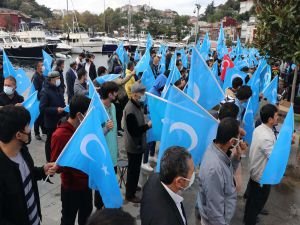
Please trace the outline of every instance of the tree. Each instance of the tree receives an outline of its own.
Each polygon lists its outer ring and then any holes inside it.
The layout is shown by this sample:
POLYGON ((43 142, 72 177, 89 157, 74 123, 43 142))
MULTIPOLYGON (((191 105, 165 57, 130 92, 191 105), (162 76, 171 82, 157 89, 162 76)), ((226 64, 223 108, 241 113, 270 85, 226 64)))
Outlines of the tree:
POLYGON ((293 86, 292 91, 291 102, 294 101, 297 72, 299 68, 300 60, 300 0, 256 0, 256 10, 258 21, 257 30, 256 43, 259 48, 263 53, 275 58, 280 59, 287 61, 293 61, 297 66, 295 70, 293 86))

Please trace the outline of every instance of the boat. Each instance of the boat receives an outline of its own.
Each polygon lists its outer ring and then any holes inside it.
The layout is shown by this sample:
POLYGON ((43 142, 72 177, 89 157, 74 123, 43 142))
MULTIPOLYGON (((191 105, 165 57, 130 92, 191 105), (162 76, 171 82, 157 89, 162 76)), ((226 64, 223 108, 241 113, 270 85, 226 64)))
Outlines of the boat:
POLYGON ((59 36, 53 36, 47 35, 45 39, 46 39, 46 42, 48 46, 52 44, 56 44, 57 46, 55 50, 55 53, 58 53, 66 55, 70 54, 72 50, 72 46, 69 45, 65 43, 63 43, 59 36))
POLYGON ((42 57, 42 50, 46 48, 45 44, 32 43, 24 42, 20 41, 17 36, 14 36, 9 33, 2 30, 0 30, 0 45, 1 53, 0 53, 2 56, 2 50, 4 50, 8 56, 9 57, 19 59, 41 59, 42 57))
POLYGON ((102 53, 111 53, 113 52, 118 48, 119 40, 117 39, 105 36, 101 36, 103 37, 99 37, 91 38, 91 41, 93 38, 93 40, 95 39, 99 41, 102 41, 103 42, 102 53))

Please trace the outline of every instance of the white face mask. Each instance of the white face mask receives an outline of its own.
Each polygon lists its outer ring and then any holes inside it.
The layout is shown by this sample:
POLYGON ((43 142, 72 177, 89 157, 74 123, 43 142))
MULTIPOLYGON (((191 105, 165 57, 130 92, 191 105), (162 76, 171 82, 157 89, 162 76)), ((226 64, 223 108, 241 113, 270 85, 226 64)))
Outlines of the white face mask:
POLYGON ((14 93, 14 89, 13 88, 8 86, 4 86, 3 90, 6 95, 12 95, 14 93))
POLYGON ((57 87, 58 87, 62 84, 61 83, 60 79, 57 79, 55 85, 57 87))
POLYGON ((233 145, 232 146, 233 149, 237 147, 238 145, 239 147, 239 145, 242 140, 237 138, 233 138, 237 143, 233 145))
POLYGON ((190 179, 189 179, 182 177, 184 179, 188 181, 189 181, 189 183, 187 187, 181 189, 185 190, 184 191, 191 187, 194 182, 195 178, 195 172, 193 172, 193 173, 190 179))
POLYGON ((145 102, 146 96, 144 95, 143 94, 139 100, 141 102, 145 102))

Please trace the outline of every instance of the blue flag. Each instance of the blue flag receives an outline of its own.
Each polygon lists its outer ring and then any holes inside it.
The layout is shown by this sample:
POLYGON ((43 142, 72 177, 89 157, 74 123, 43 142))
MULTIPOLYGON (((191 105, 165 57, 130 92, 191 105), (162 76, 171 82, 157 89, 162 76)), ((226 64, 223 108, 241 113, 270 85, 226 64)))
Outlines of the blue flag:
POLYGON ((239 70, 234 67, 232 68, 228 67, 226 71, 225 79, 224 81, 223 88, 224 92, 227 88, 232 87, 232 82, 234 78, 238 77, 242 78, 243 81, 245 81, 245 79, 247 75, 247 74, 239 70))
POLYGON ((95 123, 98 117, 98 111, 93 107, 88 113, 58 158, 56 162, 59 166, 71 167, 82 171, 88 175, 90 188, 98 190, 102 198, 106 208, 119 208, 123 205, 123 200, 113 166, 109 150, 101 126, 95 123))
POLYGON ((184 49, 182 49, 179 51, 181 55, 181 59, 183 67, 186 68, 188 67, 188 59, 184 49))
POLYGON ((168 101, 164 120, 158 160, 157 171, 160 167, 160 160, 164 152, 167 148, 175 145, 184 147, 191 153, 195 166, 199 165, 202 159, 204 153, 207 147, 212 141, 216 134, 218 123, 206 110, 200 107, 196 107, 194 102, 187 97, 184 98, 187 100, 183 100, 188 107, 181 106, 168 101))
POLYGON ((208 34, 207 32, 200 48, 200 51, 199 51, 202 56, 204 60, 208 60, 209 56, 208 58, 208 55, 210 51, 210 46, 211 46, 208 34))
POLYGON ((167 105, 167 101, 164 99, 147 92, 146 91, 147 98, 147 102, 150 114, 151 122, 152 120, 151 136, 151 140, 147 140, 148 142, 153 141, 159 141, 161 140, 162 128, 162 121, 165 115, 165 110, 167 105))
POLYGON ((17 70, 16 71, 16 76, 15 76, 17 83, 17 89, 16 89, 18 93, 22 94, 30 87, 31 83, 30 79, 27 76, 24 70, 20 68, 17 70))
POLYGON ((149 50, 151 49, 149 48, 151 48, 153 44, 153 40, 149 32, 147 36, 146 49, 149 50))
POLYGON ((139 61, 140 57, 140 55, 137 49, 135 51, 134 60, 135 62, 139 61))
POLYGON ((102 84, 109 81, 112 81, 120 77, 122 75, 120 74, 106 74, 108 75, 104 75, 96 78, 96 80, 99 84, 103 85, 102 84))
POLYGON ((117 50, 116 48, 116 53, 118 56, 120 60, 123 65, 127 64, 129 60, 128 57, 128 55, 125 49, 124 48, 123 42, 121 42, 118 46, 117 50))
POLYGON ((224 32, 222 22, 221 24, 219 34, 219 36, 217 42, 217 50, 216 48, 218 56, 219 59, 223 59, 224 55, 228 53, 226 45, 225 40, 224 32))
POLYGON ((148 49, 147 48, 144 54, 140 60, 135 67, 135 70, 137 74, 141 72, 143 72, 147 69, 150 62, 150 50, 148 49))
POLYGON ((238 57, 242 55, 242 50, 243 52, 242 47, 239 37, 237 39, 237 42, 235 50, 235 56, 238 57))
POLYGON ((31 83, 28 95, 26 96, 29 96, 33 94, 36 90, 34 85, 35 84, 31 83))
POLYGON ((244 68, 245 67, 250 67, 247 59, 242 60, 240 57, 236 57, 234 61, 234 66, 238 69, 240 70, 244 68))
POLYGON ((165 72, 166 68, 166 53, 162 53, 162 54, 159 64, 160 71, 158 72, 161 74, 165 72))
POLYGON ((272 75, 271 66, 269 65, 267 65, 265 70, 263 71, 266 72, 262 75, 263 77, 262 76, 263 84, 263 89, 264 89, 270 84, 271 80, 271 73, 272 75))
POLYGON ((263 94, 264 97, 267 98, 267 99, 270 103, 275 105, 277 102, 277 97, 278 81, 278 76, 276 76, 268 86, 264 89, 263 94))
POLYGON ((52 65, 51 67, 53 59, 48 53, 43 50, 42 49, 43 57, 43 65, 44 69, 43 74, 44 76, 48 76, 48 75, 52 70, 52 65))
POLYGON ((30 128, 32 128, 34 124, 34 123, 38 117, 40 113, 39 109, 39 105, 40 103, 38 99, 37 98, 37 91, 36 91, 26 99, 22 104, 30 113, 31 119, 30 124, 30 128))
POLYGON ((209 110, 221 102, 225 97, 225 95, 216 78, 208 67, 206 63, 203 59, 198 50, 194 48, 192 53, 191 66, 188 83, 187 94, 191 97, 202 106, 206 109, 209 110))
POLYGON ((141 83, 145 86, 147 91, 148 91, 152 88, 155 81, 155 79, 151 68, 149 64, 148 63, 148 68, 144 71, 142 76, 141 79, 141 83))
POLYGON ((17 75, 15 70, 9 59, 6 54, 4 50, 2 51, 3 53, 3 74, 4 78, 8 77, 9 76, 17 77, 15 76, 17 75))
POLYGON ((288 113, 280 130, 277 141, 274 145, 273 149, 267 163, 262 175, 260 182, 261 185, 265 184, 269 184, 274 185, 280 183, 281 180, 285 172, 289 157, 291 148, 291 143, 294 130, 294 118, 293 105, 291 105, 288 113))
POLYGON ((64 109, 65 112, 70 113, 70 109, 69 105, 66 105, 64 109))
POLYGON ((181 78, 181 76, 180 72, 176 66, 174 66, 170 73, 168 77, 161 96, 164 98, 166 98, 166 94, 170 85, 175 83, 175 82, 181 78))

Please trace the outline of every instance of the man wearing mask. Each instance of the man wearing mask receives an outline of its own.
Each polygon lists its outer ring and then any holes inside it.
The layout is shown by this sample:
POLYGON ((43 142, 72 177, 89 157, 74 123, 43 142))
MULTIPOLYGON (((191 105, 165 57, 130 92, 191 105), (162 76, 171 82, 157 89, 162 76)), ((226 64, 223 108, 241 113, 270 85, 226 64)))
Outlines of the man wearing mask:
POLYGON ((4 81, 4 86, 3 91, 4 92, 0 93, 0 107, 7 105, 12 105, 21 106, 21 103, 24 101, 24 97, 18 94, 16 90, 16 79, 12 76, 8 76, 4 81))
POLYGON ((77 79, 75 80, 74 89, 74 94, 77 95, 88 95, 89 91, 87 83, 88 76, 87 78, 87 72, 83 69, 82 69, 78 71, 77 79))
POLYGON ((145 124, 143 103, 145 100, 145 86, 138 82, 135 82, 131 88, 132 97, 131 98, 126 105, 123 113, 124 127, 124 143, 128 158, 128 166, 126 188, 126 192, 125 196, 128 201, 135 203, 139 203, 140 199, 135 196, 136 190, 137 190, 142 158, 143 154, 147 147, 146 142, 146 131, 152 127, 151 121, 145 124))
POLYGON ((87 72, 88 77, 93 81, 95 78, 96 80, 97 75, 96 68, 95 64, 93 62, 95 58, 95 56, 91 54, 88 54, 86 59, 86 63, 84 64, 84 68, 87 72))
POLYGON ((156 55, 153 59, 153 63, 151 65, 151 69, 155 78, 156 79, 159 74, 159 66, 160 58, 157 56, 156 55))
MULTIPOLYGON (((38 92, 38 99, 40 99, 40 95, 43 85, 45 78, 43 75, 43 62, 38 62, 36 66, 36 71, 34 74, 32 78, 32 83, 34 86, 35 90, 39 91, 38 92)), ((40 132, 39 128, 41 127, 42 131, 44 131, 43 120, 43 116, 41 113, 38 118, 36 120, 34 124, 34 131, 36 140, 42 140, 41 135, 40 137, 40 132)))
POLYGON ((199 176, 200 182, 198 196, 198 202, 199 212, 201 216, 201 224, 204 225, 217 225, 215 224, 229 225, 235 211, 237 198, 236 188, 234 178, 234 173, 240 162, 241 148, 240 150, 239 124, 237 120, 233 118, 227 117, 222 120, 218 126, 216 138, 206 151, 201 164, 199 176))
POLYGON ((191 155, 184 147, 174 146, 169 148, 165 151, 161 160, 159 174, 153 174, 146 183, 143 189, 143 193, 140 212, 142 224, 145 225, 187 225, 187 220, 182 202, 184 200, 180 193, 189 188, 193 183, 195 178, 194 165, 191 155))
POLYGON ((72 62, 70 65, 70 67, 67 72, 66 75, 67 92, 68 99, 68 103, 70 103, 71 100, 74 95, 74 87, 75 81, 77 78, 77 73, 76 69, 77 65, 76 62, 72 62))
MULTIPOLYGON (((85 225, 87 220, 91 213, 93 208, 92 201, 92 191, 88 185, 88 176, 84 173, 78 170, 72 168, 64 167, 60 167, 59 170, 61 173, 61 192, 62 210, 61 225, 74 225, 75 223, 76 216, 78 213, 78 225, 85 225)), ((72 99, 70 103, 70 112, 69 117, 67 121, 59 124, 52 136, 51 143, 51 162, 55 162, 70 139, 80 124, 84 117, 89 107, 90 101, 88 97, 80 95, 75 95, 72 99)))
POLYGON ((4 81, 3 66, 3 64, 1 60, 0 63, 0 93, 3 91, 4 81))
POLYGON ((38 225, 40 225, 41 215, 40 203, 37 182, 39 180, 45 179, 47 175, 53 175, 56 171, 57 167, 53 163, 49 163, 41 167, 36 167, 27 147, 31 140, 30 129, 29 125, 30 121, 30 114, 24 107, 8 105, 1 108, 0 111, 0 130, 6 132, 0 132, 0 215, 0 225, 7 224, 38 225))
POLYGON ((39 109, 40 107, 40 111, 44 116, 44 125, 46 130, 47 138, 45 144, 45 149, 46 159, 48 163, 50 159, 51 141, 51 137, 57 126, 58 121, 65 115, 64 109, 65 105, 65 102, 63 94, 60 89, 61 82, 60 78, 60 74, 56 71, 51 71, 48 75, 47 79, 44 84, 43 88, 41 92, 40 104, 39 109))
POLYGON ((59 72, 60 76, 60 85, 59 87, 61 92, 64 94, 66 86, 65 86, 63 73, 64 69, 64 60, 58 59, 60 60, 57 60, 56 64, 56 68, 53 70, 59 72))

